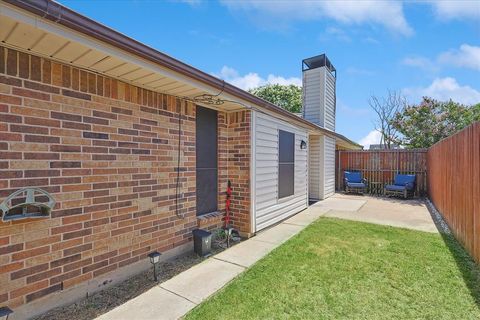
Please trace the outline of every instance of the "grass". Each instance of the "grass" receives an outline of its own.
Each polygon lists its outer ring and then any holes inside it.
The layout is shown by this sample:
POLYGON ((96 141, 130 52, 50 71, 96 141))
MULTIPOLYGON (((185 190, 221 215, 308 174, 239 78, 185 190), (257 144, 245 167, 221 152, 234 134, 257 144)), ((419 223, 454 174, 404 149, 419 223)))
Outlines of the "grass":
POLYGON ((214 296, 187 314, 186 319, 474 319, 480 319, 480 267, 476 265, 455 240, 447 236, 384 226, 327 218, 321 218, 285 244, 278 248, 214 296))

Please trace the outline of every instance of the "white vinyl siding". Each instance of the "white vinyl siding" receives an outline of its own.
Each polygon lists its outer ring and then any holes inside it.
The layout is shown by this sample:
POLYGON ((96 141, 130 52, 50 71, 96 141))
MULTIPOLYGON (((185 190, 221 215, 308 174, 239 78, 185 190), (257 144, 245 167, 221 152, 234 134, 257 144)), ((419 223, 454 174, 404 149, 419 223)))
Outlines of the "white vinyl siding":
POLYGON ((314 68, 316 69, 305 70, 303 73, 303 118, 331 131, 335 131, 335 85, 336 78, 327 69, 326 67, 314 68))
POLYGON ((335 139, 325 136, 324 145, 324 199, 334 194, 335 192, 335 139))
POLYGON ((307 150, 300 149, 300 144, 301 140, 306 141, 308 146, 308 136, 306 131, 274 117, 259 112, 255 112, 254 127, 254 166, 253 164, 254 191, 253 195, 255 220, 255 231, 258 231, 276 223, 306 208, 308 201, 307 188, 308 175, 307 168, 307 150), (291 132, 295 134, 295 169, 294 194, 278 200, 278 168, 279 164, 278 157, 278 134, 279 130, 291 132))
POLYGON ((322 107, 324 99, 325 91, 325 73, 324 68, 318 68, 314 69, 303 71, 303 117, 307 120, 319 125, 323 126, 324 120, 324 113, 322 107))
POLYGON ((335 190, 335 139, 323 135, 321 136, 310 136, 309 163, 309 198, 312 200, 323 200, 334 194, 335 190))
POLYGON ((324 123, 324 127, 330 130, 335 131, 335 77, 329 72, 325 72, 326 79, 325 84, 325 106, 324 123))
POLYGON ((309 199, 316 200, 320 200, 321 198, 320 177, 323 166, 321 166, 321 153, 320 136, 310 136, 308 158, 309 156, 309 165, 308 163, 309 171, 309 199))

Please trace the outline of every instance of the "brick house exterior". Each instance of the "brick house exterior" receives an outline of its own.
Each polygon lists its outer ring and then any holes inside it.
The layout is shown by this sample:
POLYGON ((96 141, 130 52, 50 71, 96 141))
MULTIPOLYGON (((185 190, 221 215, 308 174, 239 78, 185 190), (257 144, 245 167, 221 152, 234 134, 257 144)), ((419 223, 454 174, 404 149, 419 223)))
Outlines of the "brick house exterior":
POLYGON ((0 46, 0 198, 4 198, 20 187, 40 187, 53 195, 58 202, 50 218, 0 222, 0 304, 15 308, 43 297, 91 281, 115 270, 144 260, 149 252, 156 251, 165 252, 189 243, 191 239, 191 231, 196 228, 214 229, 221 225, 225 206, 225 190, 228 178, 233 183, 232 218, 234 227, 247 234, 250 229, 250 197, 249 193, 250 157, 250 111, 218 112, 219 214, 197 219, 195 209, 195 105, 175 97, 147 90, 107 77, 47 59, 6 48, 0 46), (178 213, 176 202, 176 174, 179 113, 182 123, 178 213))
MULTIPOLYGON (((0 213, 0 307, 7 305, 15 311, 13 319, 30 318, 54 307, 70 303, 151 267, 147 254, 158 250, 165 260, 192 250, 192 229, 216 230, 223 225, 227 184, 231 181, 231 224, 244 236, 250 236, 301 211, 309 205, 309 191, 323 183, 318 166, 312 159, 327 159, 324 173, 331 174, 335 147, 359 149, 358 145, 341 135, 289 112, 215 77, 144 45, 51 0, 1 0, 0 5, 0 203, 17 190, 31 186, 47 191, 57 203, 48 217, 26 218, 4 221, 6 212, 0 213), (202 156, 214 154, 209 148, 216 139, 216 158, 204 166, 202 156), (280 194, 280 186, 288 186, 288 194, 280 194), (289 161, 280 163, 281 154, 286 155, 289 161), (308 179, 315 171, 319 179, 308 179), (210 170, 206 180, 202 170, 210 170), (216 200, 210 190, 217 190, 216 200), (328 148, 333 157, 326 157, 328 148)), ((324 90, 315 84, 312 92, 324 90)))

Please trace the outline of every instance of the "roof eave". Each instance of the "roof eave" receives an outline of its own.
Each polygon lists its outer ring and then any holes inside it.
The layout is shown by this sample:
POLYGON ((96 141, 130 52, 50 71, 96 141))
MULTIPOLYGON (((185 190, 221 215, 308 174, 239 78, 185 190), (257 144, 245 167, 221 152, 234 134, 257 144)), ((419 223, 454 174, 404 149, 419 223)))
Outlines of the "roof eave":
POLYGON ((355 147, 362 147, 342 135, 341 135, 318 126, 288 111, 249 93, 224 81, 165 54, 91 19, 76 12, 54 1, 48 0, 2 0, 8 3, 38 16, 49 20, 120 49, 169 69, 182 75, 188 77, 241 99, 288 118, 310 129, 338 138, 355 147))

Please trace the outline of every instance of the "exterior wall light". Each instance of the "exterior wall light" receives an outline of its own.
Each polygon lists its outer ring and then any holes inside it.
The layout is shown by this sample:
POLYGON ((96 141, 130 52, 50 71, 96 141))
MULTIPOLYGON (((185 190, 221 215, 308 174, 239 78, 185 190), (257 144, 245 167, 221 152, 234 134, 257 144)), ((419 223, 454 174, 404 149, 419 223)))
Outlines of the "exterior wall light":
POLYGON ((7 306, 5 306, 0 308, 0 319, 4 320, 8 320, 10 314, 13 314, 13 311, 7 306))
POLYGON ((154 280, 156 283, 158 280, 156 267, 159 262, 161 254, 157 251, 156 251, 149 254, 148 255, 149 259, 150 257, 150 262, 151 262, 153 266, 154 280))
POLYGON ((300 149, 305 150, 303 149, 307 149, 307 145, 306 141, 302 140, 301 139, 300 148, 300 149))

